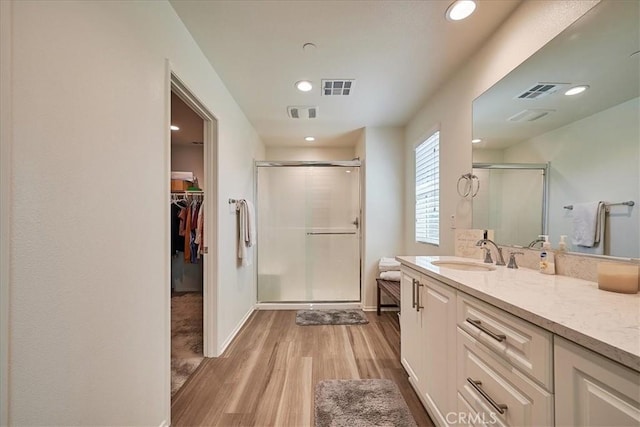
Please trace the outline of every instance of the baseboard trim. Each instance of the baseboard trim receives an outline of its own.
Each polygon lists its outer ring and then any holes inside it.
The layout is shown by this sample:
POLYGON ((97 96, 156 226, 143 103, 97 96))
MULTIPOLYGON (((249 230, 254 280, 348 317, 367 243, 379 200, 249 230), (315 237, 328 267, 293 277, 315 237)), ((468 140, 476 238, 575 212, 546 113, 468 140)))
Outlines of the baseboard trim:
POLYGON ((160 427, 170 427, 171 425, 167 420, 163 420, 159 426, 160 427))
POLYGON ((227 338, 221 345, 218 349, 217 357, 221 356, 242 328, 251 315, 255 311, 255 307, 252 307, 243 317, 238 324, 227 338))
MULTIPOLYGON (((400 310, 399 308, 395 307, 381 307, 381 311, 386 311, 399 312, 400 310)), ((367 306, 363 308, 363 311, 377 311, 377 306, 367 306)))
POLYGON ((303 310, 326 309, 358 309, 362 308, 361 303, 357 302, 355 303, 257 303, 255 307, 258 310, 303 310))

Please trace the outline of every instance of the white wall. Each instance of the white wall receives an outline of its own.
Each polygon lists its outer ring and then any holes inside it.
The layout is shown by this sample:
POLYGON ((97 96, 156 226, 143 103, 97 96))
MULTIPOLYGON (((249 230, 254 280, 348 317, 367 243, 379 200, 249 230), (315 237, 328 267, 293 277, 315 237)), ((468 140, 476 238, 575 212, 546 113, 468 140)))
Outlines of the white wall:
POLYGON ((404 169, 403 129, 395 127, 366 127, 364 138, 364 161, 365 165, 364 178, 366 193, 364 205, 365 219, 362 225, 366 239, 364 243, 362 285, 363 283, 363 304, 365 308, 373 308, 376 304, 376 284, 375 279, 378 273, 378 262, 381 257, 391 257, 402 254, 404 244, 403 239, 403 231, 404 169))
MULTIPOLYGON (((223 202, 229 197, 253 197, 253 158, 263 158, 264 150, 258 136, 167 2, 94 2, 18 1, 10 3, 11 17, 4 15, 9 7, 3 2, 2 39, 13 51, 11 65, 13 97, 10 114, 2 113, 2 128, 11 127, 12 142, 3 131, 3 147, 11 141, 11 177, 10 267, 9 418, 14 425, 157 425, 169 423, 168 288, 169 284, 168 247, 169 95, 165 60, 169 59, 175 72, 218 119, 218 194, 223 202)), ((254 269, 236 267, 235 250, 236 218, 221 201, 218 214, 219 242, 218 272, 220 309, 216 317, 219 344, 229 337, 255 302, 254 269)), ((2 82, 7 81, 4 57, 2 82)))
POLYGON ((171 149, 171 171, 184 171, 193 172, 198 179, 198 183, 201 189, 205 189, 204 174, 204 147, 201 145, 194 145, 190 146, 184 145, 172 144, 171 149))
MULTIPOLYGON (((551 162, 549 206, 549 228, 550 240, 555 247, 561 234, 567 235, 571 241, 573 214, 562 206, 576 203, 602 200, 612 202, 634 200, 637 205, 632 209, 625 206, 612 207, 607 219, 605 255, 640 258, 640 219, 638 206, 640 194, 640 129, 637 122, 640 116, 639 99, 635 98, 628 101, 555 130, 536 137, 505 150, 505 160, 511 162, 551 162)), ((573 247, 574 251, 588 252, 592 249, 573 247)))
POLYGON ((456 214, 456 227, 470 229, 472 220, 471 203, 467 200, 462 200, 455 190, 458 177, 471 171, 472 101, 568 26, 599 1, 550 1, 523 2, 476 55, 468 62, 432 96, 417 114, 410 120, 405 129, 405 191, 406 195, 405 230, 405 250, 407 254, 445 255, 454 253, 454 231, 449 226, 449 215, 456 214), (413 147, 436 126, 440 128, 440 224, 440 243, 439 247, 415 242, 415 214, 414 210, 415 178, 415 161, 413 147))
POLYGON ((266 160, 283 161, 319 161, 342 160, 352 160, 355 156, 354 147, 335 148, 321 147, 294 147, 290 148, 282 147, 268 147, 266 150, 266 160))

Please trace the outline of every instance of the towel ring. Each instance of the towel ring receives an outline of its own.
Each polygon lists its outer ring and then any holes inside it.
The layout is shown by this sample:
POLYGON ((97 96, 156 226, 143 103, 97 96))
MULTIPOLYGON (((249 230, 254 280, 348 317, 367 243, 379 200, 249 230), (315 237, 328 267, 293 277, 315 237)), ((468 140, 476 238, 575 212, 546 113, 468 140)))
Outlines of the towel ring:
POLYGON ((460 196, 464 198, 471 196, 471 198, 475 197, 479 193, 480 185, 479 178, 475 175, 471 173, 466 173, 468 174, 461 175, 457 182, 457 191, 460 196), (460 185, 461 181, 464 181, 464 190, 461 192, 460 185), (474 191, 474 182, 476 183, 474 191))

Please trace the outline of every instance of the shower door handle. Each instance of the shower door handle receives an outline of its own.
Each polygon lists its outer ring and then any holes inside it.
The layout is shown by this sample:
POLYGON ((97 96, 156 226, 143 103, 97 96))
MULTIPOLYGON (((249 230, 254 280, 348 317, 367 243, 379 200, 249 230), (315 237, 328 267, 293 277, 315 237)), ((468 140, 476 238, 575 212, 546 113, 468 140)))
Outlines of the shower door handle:
POLYGON ((306 235, 354 235, 357 233, 353 232, 307 232, 306 235))
POLYGON ((359 228, 359 219, 357 216, 354 221, 351 223, 357 227, 355 228, 359 228))

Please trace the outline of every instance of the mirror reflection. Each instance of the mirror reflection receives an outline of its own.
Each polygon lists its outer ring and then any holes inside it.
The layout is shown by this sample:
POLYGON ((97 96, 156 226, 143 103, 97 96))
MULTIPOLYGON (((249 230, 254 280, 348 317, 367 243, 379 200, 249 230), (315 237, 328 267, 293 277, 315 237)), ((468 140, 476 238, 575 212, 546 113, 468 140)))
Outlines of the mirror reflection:
POLYGON ((640 21, 640 1, 603 1, 473 102, 473 164, 548 164, 547 193, 539 174, 526 169, 497 173, 494 169, 473 170, 480 178, 481 190, 473 200, 473 227, 494 229, 496 242, 508 245, 528 246, 541 234, 549 234, 554 248, 562 235, 567 235, 570 251, 593 254, 640 258, 640 99, 640 21))

